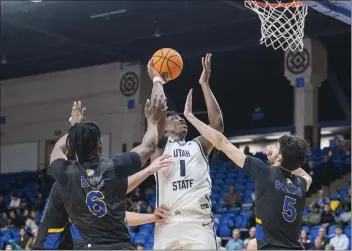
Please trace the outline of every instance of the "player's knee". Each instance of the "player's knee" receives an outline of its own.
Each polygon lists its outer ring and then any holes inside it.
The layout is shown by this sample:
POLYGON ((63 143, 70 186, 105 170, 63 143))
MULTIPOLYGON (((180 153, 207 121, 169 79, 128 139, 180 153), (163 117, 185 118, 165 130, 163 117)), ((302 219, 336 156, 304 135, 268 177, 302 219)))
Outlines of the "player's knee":
POLYGON ((247 248, 247 250, 257 250, 257 244, 256 239, 253 239, 249 241, 247 248))

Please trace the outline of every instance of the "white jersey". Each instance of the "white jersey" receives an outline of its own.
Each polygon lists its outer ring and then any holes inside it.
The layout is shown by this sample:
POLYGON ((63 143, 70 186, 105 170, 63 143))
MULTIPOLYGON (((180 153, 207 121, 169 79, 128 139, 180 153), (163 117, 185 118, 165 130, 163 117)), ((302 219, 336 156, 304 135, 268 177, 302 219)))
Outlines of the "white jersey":
POLYGON ((188 142, 182 141, 175 141, 168 137, 163 155, 168 154, 172 155, 173 163, 171 167, 162 169, 155 174, 156 180, 156 187, 157 191, 156 200, 156 206, 165 205, 170 209, 170 216, 175 216, 179 215, 182 217, 170 217, 171 221, 186 217, 186 218, 198 215, 202 215, 209 219, 211 218, 211 204, 210 200, 211 188, 211 180, 209 170, 208 160, 200 143, 198 138, 188 142))

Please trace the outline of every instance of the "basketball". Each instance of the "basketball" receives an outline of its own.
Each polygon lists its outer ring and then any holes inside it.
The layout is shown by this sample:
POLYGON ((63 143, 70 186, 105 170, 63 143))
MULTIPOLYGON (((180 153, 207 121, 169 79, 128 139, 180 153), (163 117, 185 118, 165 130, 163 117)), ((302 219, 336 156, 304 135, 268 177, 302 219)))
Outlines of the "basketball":
POLYGON ((166 81, 172 80, 178 77, 182 71, 183 67, 183 61, 179 53, 176 51, 170 48, 164 48, 155 52, 152 58, 152 62, 155 70, 159 73, 162 78, 166 81))

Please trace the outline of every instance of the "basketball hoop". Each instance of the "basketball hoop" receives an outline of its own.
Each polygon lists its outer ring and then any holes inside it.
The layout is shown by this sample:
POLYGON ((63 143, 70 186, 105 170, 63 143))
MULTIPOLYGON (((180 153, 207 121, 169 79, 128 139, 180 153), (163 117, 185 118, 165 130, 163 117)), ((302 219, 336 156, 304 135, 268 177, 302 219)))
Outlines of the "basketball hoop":
POLYGON ((308 7, 298 0, 292 0, 288 1, 280 0, 261 0, 259 1, 245 0, 245 6, 258 14, 261 22, 261 35, 260 44, 265 44, 267 47, 272 46, 275 50, 281 48, 284 50, 290 49, 293 51, 297 50, 302 51, 304 46, 303 42, 305 19, 308 7))

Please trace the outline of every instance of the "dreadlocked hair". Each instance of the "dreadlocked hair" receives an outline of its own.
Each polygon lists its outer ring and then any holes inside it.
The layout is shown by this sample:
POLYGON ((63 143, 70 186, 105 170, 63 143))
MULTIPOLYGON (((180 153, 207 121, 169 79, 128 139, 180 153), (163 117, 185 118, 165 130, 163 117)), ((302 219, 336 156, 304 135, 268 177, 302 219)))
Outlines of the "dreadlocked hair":
POLYGON ((98 151, 102 144, 101 139, 101 132, 99 128, 95 123, 91 122, 85 122, 83 123, 77 123, 70 127, 67 138, 66 144, 69 154, 73 156, 77 156, 79 163, 83 165, 83 163, 89 159, 90 157, 98 155, 98 151))

